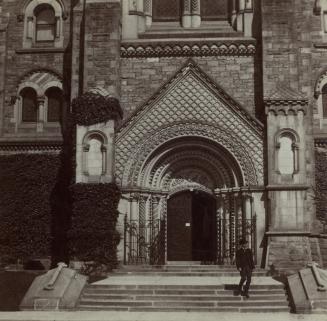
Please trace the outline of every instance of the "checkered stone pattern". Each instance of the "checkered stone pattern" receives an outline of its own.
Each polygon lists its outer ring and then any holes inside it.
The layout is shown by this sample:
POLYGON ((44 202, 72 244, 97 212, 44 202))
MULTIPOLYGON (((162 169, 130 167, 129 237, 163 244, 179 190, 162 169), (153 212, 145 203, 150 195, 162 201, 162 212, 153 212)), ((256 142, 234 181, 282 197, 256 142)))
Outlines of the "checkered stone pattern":
POLYGON ((245 184, 256 185, 263 185, 263 137, 262 128, 249 121, 240 110, 235 110, 231 105, 232 101, 223 100, 217 88, 213 88, 192 68, 186 68, 160 93, 141 108, 118 133, 116 144, 116 174, 124 186, 137 184, 142 164, 145 160, 158 146, 171 139, 188 136, 203 137, 216 142, 225 147, 237 160, 243 172, 245 184))

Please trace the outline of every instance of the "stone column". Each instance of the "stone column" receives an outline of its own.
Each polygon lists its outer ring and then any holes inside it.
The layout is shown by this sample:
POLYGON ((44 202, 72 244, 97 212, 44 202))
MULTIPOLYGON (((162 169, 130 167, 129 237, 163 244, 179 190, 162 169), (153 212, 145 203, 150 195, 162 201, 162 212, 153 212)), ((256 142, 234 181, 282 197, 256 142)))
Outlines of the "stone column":
POLYGON ((137 194, 131 194, 130 203, 130 220, 137 220, 138 218, 138 201, 139 195, 137 194))
POLYGON ((220 194, 216 196, 216 221, 217 237, 216 241, 217 247, 217 254, 216 259, 219 265, 223 263, 222 258, 222 250, 223 244, 222 239, 223 241, 222 235, 222 231, 223 231, 222 227, 223 209, 223 202, 222 195, 220 194))
POLYGON ((237 27, 236 25, 237 21, 237 17, 236 2, 238 0, 232 0, 232 8, 231 23, 233 28, 236 29, 237 27))
POLYGON ((185 28, 190 28, 192 26, 191 17, 191 0, 183 0, 183 7, 182 22, 182 26, 185 28))
POLYGON ((142 261, 146 262, 147 258, 146 259, 147 251, 146 246, 147 242, 146 221, 146 207, 147 197, 149 197, 145 195, 141 195, 139 201, 138 215, 139 233, 139 254, 142 261))
POLYGON ((41 97, 37 97, 37 105, 38 103, 37 112, 37 132, 43 132, 45 119, 45 96, 39 96, 41 97))
POLYGON ((243 32, 244 28, 243 26, 244 24, 244 20, 243 22, 244 16, 245 4, 245 0, 238 0, 239 2, 239 10, 237 14, 237 31, 239 31, 243 32))
POLYGON ((149 28, 151 26, 152 22, 152 0, 144 0, 144 8, 145 20, 145 24, 146 28, 149 28))
POLYGON ((191 0, 191 14, 192 16, 191 25, 193 28, 197 28, 200 27, 201 23, 200 5, 200 0, 191 0))
POLYGON ((253 0, 245 0, 244 16, 243 25, 244 35, 250 37, 252 36, 252 30, 253 12, 253 0))

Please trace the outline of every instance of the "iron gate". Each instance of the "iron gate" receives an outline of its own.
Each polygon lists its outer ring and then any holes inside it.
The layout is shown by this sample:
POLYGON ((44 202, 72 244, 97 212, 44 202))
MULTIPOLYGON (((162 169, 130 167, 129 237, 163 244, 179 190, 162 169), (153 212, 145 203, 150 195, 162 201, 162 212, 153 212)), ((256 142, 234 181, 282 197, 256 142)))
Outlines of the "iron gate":
POLYGON ((150 220, 141 223, 137 220, 128 220, 126 215, 124 221, 124 264, 142 264, 161 265, 165 263, 165 251, 166 229, 166 223, 164 219, 150 220))
MULTIPOLYGON (((129 220, 125 216, 124 227, 124 264, 143 264, 160 265, 165 264, 166 248, 166 222, 164 219, 150 220, 146 221, 141 225, 138 220, 129 220)), ((251 219, 220 218, 217 219, 217 250, 216 259, 209 263, 220 264, 233 264, 239 241, 241 238, 245 238, 249 243, 249 245, 253 252, 256 264, 256 215, 251 219)))
POLYGON ((239 241, 246 238, 253 253, 255 264, 257 255, 256 250, 256 215, 250 219, 237 219, 232 216, 228 218, 218 218, 217 221, 217 263, 220 264, 228 263, 229 264, 234 264, 234 260, 235 254, 239 246, 239 241))

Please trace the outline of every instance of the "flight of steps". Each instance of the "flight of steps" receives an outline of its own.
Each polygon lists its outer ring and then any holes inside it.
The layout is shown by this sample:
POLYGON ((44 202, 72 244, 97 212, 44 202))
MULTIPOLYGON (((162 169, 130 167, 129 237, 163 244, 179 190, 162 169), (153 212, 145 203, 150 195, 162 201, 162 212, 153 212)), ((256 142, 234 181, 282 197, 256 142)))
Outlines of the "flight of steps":
POLYGON ((255 272, 254 278, 257 282, 253 282, 250 289, 250 299, 237 295, 237 284, 239 280, 239 273, 235 271, 235 267, 200 266, 171 266, 167 265, 162 267, 126 267, 110 275, 108 279, 112 284, 90 284, 85 288, 79 301, 78 310, 101 310, 124 311, 169 311, 238 312, 289 312, 288 303, 283 284, 267 282, 258 282, 259 278, 264 279, 269 279, 263 276, 265 272, 260 270, 255 272))

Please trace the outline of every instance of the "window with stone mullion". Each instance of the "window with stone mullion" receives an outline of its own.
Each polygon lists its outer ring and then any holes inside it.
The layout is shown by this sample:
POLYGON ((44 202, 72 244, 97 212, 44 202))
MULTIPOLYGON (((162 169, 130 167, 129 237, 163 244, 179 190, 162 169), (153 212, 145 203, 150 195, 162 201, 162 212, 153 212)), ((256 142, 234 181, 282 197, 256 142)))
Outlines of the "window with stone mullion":
POLYGON ((209 20, 207 21, 214 20, 225 20, 227 19, 228 11, 228 0, 201 0, 200 13, 201 11, 201 20, 209 20))
POLYGON ((175 21, 179 21, 181 16, 181 1, 175 0, 152 0, 153 2, 152 6, 153 8, 153 21, 156 22, 164 22, 175 21))

